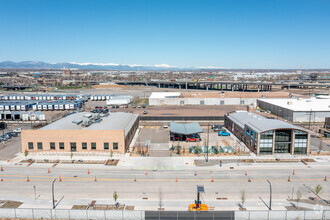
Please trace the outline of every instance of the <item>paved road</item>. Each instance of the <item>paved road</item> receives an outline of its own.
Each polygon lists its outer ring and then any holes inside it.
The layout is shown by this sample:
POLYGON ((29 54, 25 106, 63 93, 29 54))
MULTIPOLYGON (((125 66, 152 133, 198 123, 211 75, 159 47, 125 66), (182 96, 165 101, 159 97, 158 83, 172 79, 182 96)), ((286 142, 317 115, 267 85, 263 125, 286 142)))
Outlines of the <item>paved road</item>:
POLYGON ((197 175, 192 170, 179 170, 149 171, 146 176, 146 171, 105 169, 92 169, 88 175, 88 169, 59 167, 51 168, 49 174, 47 168, 33 167, 8 165, 4 167, 4 171, 0 172, 0 176, 3 180, 0 184, 1 190, 0 199, 20 200, 24 202, 23 207, 42 207, 47 208, 51 207, 51 184, 53 179, 57 178, 55 185, 57 199, 64 197, 59 203, 58 208, 70 208, 74 204, 87 204, 94 200, 98 203, 113 203, 112 194, 116 190, 119 195, 119 201, 127 204, 136 206, 136 209, 149 209, 154 210, 159 204, 160 190, 162 197, 162 202, 167 209, 186 210, 189 203, 193 202, 196 197, 196 185, 204 185, 206 192, 203 196, 204 201, 217 209, 237 207, 241 190, 245 190, 247 195, 247 204, 249 201, 252 207, 267 208, 262 202, 259 197, 263 198, 268 201, 269 195, 269 186, 266 180, 270 180, 273 188, 274 209, 281 209, 290 203, 286 199, 292 196, 292 190, 301 190, 304 199, 313 195, 303 184, 313 188, 318 184, 323 185, 322 197, 330 198, 330 184, 324 181, 325 176, 330 176, 329 169, 313 168, 297 169, 294 176, 290 167, 286 169, 264 169, 252 168, 248 170, 246 176, 244 170, 232 170, 214 171, 206 169, 198 170, 197 175), (33 186, 36 186, 37 194, 41 196, 35 201, 33 186), (252 182, 247 182, 250 176, 252 182), (58 182, 60 176, 62 182, 58 182), (28 176, 30 181, 26 182, 28 176), (287 181, 289 176, 291 181, 287 181), (214 182, 211 182, 213 176, 214 182))

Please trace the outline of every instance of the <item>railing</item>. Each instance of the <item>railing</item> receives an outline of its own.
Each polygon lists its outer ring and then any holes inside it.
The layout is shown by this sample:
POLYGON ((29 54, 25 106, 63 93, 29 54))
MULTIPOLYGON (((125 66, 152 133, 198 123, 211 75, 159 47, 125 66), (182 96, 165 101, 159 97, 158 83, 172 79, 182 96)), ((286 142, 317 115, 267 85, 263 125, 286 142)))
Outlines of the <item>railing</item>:
POLYGON ((155 220, 170 219, 206 219, 215 219, 238 220, 273 220, 277 219, 294 220, 298 219, 301 220, 323 220, 330 219, 330 210, 322 210, 316 211, 310 210, 302 211, 304 210, 292 211, 248 211, 213 211, 203 212, 173 211, 141 211, 119 210, 82 210, 60 209, 37 209, 19 208, 15 209, 5 208, 0 208, 0 218, 7 218, 50 219, 117 219, 134 220, 151 219, 155 220))

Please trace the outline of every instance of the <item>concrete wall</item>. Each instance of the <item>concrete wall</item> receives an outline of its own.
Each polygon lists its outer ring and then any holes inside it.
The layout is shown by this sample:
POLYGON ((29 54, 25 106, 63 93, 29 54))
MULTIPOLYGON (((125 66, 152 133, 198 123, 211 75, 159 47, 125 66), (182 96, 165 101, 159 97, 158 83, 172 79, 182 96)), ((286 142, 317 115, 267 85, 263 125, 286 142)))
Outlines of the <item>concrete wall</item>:
POLYGON ((294 112, 293 115, 293 121, 296 122, 309 122, 310 119, 311 123, 316 122, 320 122, 324 123, 326 117, 330 117, 330 112, 312 112, 306 111, 308 112, 294 112))
POLYGON ((185 103, 182 105, 197 105, 201 105, 201 101, 204 101, 204 105, 220 105, 220 101, 224 101, 224 105, 240 105, 242 100, 244 103, 241 105, 248 105, 255 104, 257 99, 258 98, 149 98, 149 105, 181 105, 182 100, 185 103))
POLYGON ((272 104, 259 100, 258 101, 258 105, 261 109, 268 110, 272 113, 287 120, 294 122, 309 122, 310 119, 312 123, 313 122, 323 122, 325 121, 325 117, 330 117, 330 111, 328 112, 312 112, 308 111, 300 112, 295 112, 289 109, 288 109, 272 104))
POLYGON ((124 153, 125 151, 125 143, 124 130, 115 130, 111 131, 103 130, 105 131, 99 130, 27 130, 23 129, 21 133, 22 153, 26 150, 33 152, 43 151, 54 152, 71 152, 70 143, 75 141, 77 149, 76 152, 87 152, 89 151, 94 152, 103 151, 101 152, 113 150, 113 152, 124 153), (37 147, 37 142, 43 142, 43 149, 38 151, 37 147), (33 142, 34 148, 33 150, 28 150, 28 142, 33 142), (118 150, 114 150, 112 149, 114 141, 118 143, 118 150), (50 142, 55 142, 55 150, 50 150, 50 142), (59 150, 59 142, 64 142, 64 150, 59 150), (82 142, 87 142, 87 150, 82 150, 82 142), (109 142, 109 150, 104 150, 104 142, 109 142), (91 150, 91 145, 92 141, 96 143, 96 150, 91 150))

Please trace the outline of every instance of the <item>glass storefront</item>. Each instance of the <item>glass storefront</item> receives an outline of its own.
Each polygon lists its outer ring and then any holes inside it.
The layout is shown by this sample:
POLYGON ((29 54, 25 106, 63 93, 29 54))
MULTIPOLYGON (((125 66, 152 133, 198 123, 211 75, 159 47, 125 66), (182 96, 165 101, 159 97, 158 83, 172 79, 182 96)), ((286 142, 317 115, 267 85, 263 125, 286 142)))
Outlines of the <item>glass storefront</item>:
POLYGON ((290 153, 291 143, 291 134, 292 130, 276 130, 275 133, 275 147, 274 152, 277 153, 290 153))
POLYGON ((300 131, 296 130, 295 131, 295 137, 294 150, 294 154, 306 154, 307 152, 307 144, 308 134, 305 132, 300 131))
POLYGON ((272 154, 273 137, 273 131, 269 131, 260 134, 260 154, 272 154))

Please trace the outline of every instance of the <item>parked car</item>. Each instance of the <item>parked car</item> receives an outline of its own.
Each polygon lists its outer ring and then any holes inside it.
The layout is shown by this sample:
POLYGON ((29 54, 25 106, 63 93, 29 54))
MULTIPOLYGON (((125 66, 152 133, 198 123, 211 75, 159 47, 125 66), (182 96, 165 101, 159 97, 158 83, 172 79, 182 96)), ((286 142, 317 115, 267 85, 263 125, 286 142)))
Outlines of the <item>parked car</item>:
POLYGON ((136 105, 133 105, 132 108, 136 108, 136 105))
POLYGON ((183 136, 176 135, 172 135, 171 138, 172 141, 183 141, 183 136))
POLYGON ((219 130, 218 136, 230 136, 230 133, 226 131, 221 130, 220 132, 219 130))
POLYGON ((164 123, 163 126, 163 128, 168 128, 168 124, 166 123, 164 123))
POLYGON ((143 111, 143 114, 147 114, 147 111, 143 111))
POLYGON ((190 135, 186 137, 186 142, 195 142, 199 141, 199 138, 196 137, 192 135, 190 135))
POLYGON ((22 128, 18 128, 14 130, 13 131, 13 132, 20 133, 21 133, 22 128))
POLYGON ((140 104, 138 107, 139 108, 141 108, 140 104))
POLYGON ((128 105, 125 105, 125 108, 128 108, 128 105))
POLYGON ((146 108, 146 104, 144 104, 143 103, 142 108, 146 108))
POLYGON ((119 105, 116 105, 115 108, 119 108, 119 105))

